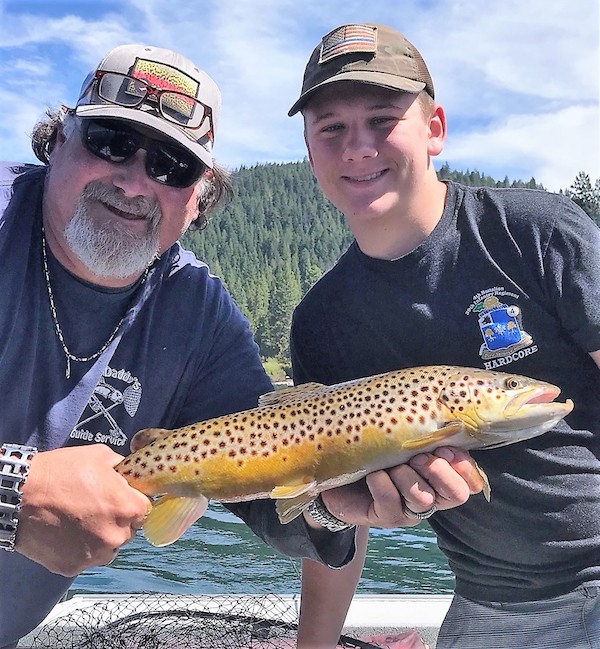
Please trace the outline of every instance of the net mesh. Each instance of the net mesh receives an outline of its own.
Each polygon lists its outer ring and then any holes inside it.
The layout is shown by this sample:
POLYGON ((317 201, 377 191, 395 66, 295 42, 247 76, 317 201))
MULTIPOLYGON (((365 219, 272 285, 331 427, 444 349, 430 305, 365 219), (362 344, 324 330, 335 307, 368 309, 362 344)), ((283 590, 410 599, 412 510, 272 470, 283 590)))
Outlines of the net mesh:
MULTIPOLYGON (((43 624, 28 640, 26 646, 32 649, 267 649, 290 649, 294 647, 297 627, 297 602, 286 600, 275 595, 255 596, 177 596, 162 594, 149 594, 84 600, 73 610, 43 624)), ((368 649, 384 646, 343 635, 339 643, 339 647, 368 649)))

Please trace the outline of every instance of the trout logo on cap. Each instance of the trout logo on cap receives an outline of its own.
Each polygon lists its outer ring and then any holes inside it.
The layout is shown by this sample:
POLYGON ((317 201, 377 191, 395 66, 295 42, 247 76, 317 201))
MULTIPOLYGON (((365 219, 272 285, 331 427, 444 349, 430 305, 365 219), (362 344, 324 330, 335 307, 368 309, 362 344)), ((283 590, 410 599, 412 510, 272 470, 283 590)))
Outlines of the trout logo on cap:
MULTIPOLYGON (((135 78, 144 80, 155 88, 173 92, 167 96, 165 102, 171 109, 179 113, 187 119, 191 118, 195 103, 194 99, 198 92, 199 84, 188 75, 173 67, 159 62, 137 58, 130 75, 135 78)), ((139 86, 130 83, 127 92, 134 95, 139 95, 139 86)))

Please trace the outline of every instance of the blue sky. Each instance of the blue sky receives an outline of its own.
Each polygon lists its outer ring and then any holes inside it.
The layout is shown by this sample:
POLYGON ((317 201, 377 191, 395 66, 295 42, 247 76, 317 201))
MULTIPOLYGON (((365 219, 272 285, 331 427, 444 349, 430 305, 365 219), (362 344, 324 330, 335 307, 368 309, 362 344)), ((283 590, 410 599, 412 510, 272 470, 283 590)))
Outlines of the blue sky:
POLYGON ((580 169, 600 179, 600 63, 599 8, 596 0, 329 0, 0 0, 0 160, 35 161, 28 139, 33 125, 48 107, 75 103, 82 80, 110 48, 123 43, 141 43, 177 49, 207 71, 217 82, 223 94, 223 107, 214 153, 221 164, 231 168, 269 162, 298 161, 305 157, 301 117, 287 118, 287 111, 298 95, 304 66, 313 48, 328 31, 345 22, 384 22, 405 33, 424 55, 434 79, 437 99, 447 108, 450 137, 436 165, 448 162, 453 169, 480 171, 499 179, 527 179, 533 177, 553 192, 569 187, 580 169))

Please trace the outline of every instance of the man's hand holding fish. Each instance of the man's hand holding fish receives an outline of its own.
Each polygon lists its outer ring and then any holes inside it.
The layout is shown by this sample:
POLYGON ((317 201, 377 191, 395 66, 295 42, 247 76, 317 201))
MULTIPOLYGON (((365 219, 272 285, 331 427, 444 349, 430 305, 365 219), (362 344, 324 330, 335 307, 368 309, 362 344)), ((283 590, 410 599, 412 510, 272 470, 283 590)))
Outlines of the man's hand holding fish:
POLYGON ((18 549, 20 553, 37 561, 56 574, 72 577, 90 567, 107 564, 114 559, 119 548, 132 540, 143 523, 151 505, 148 498, 130 486, 113 468, 123 457, 104 444, 96 444, 86 448, 78 447, 61 448, 38 454, 30 461, 34 468, 24 487, 25 498, 18 549), (79 472, 56 469, 64 466, 80 468, 79 472), (62 547, 65 552, 57 553, 55 547, 62 547))
POLYGON ((484 488, 485 482, 474 460, 464 451, 448 447, 442 447, 431 453, 422 453, 415 456, 407 463, 369 474, 364 480, 323 492, 321 497, 328 511, 337 518, 352 524, 388 528, 417 525, 435 511, 450 509, 465 503, 471 494, 480 493, 484 488))

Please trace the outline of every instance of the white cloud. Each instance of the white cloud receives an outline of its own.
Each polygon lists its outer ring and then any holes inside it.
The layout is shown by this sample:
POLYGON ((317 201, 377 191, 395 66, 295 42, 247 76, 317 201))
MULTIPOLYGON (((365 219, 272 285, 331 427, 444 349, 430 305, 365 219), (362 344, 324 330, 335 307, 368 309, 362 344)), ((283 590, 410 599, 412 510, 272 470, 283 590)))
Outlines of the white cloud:
POLYGON ((421 49, 431 69, 439 98, 447 110, 451 134, 444 154, 452 167, 476 169, 496 177, 535 178, 549 188, 566 188, 580 169, 600 178, 597 144, 599 104, 599 10, 596 0, 571 0, 567 3, 539 0, 490 2, 486 0, 405 0, 401 2, 345 0, 203 0, 202 4, 181 0, 125 0, 96 3, 70 1, 68 14, 60 14, 60 5, 38 3, 35 13, 19 11, 19 1, 0 3, 0 138, 3 158, 31 159, 27 134, 48 105, 73 102, 85 75, 111 47, 126 42, 144 42, 181 51, 210 73, 222 89, 223 108, 215 151, 221 163, 231 166, 302 159, 305 155, 301 118, 288 119, 287 111, 299 92, 305 61, 323 34, 344 22, 363 21, 388 23, 400 29, 421 49))
POLYGON ((528 180, 532 176, 552 192, 569 187, 579 171, 585 171, 595 178, 600 177, 600 167, 598 110, 593 107, 583 108, 576 105, 554 112, 536 115, 513 115, 487 129, 467 134, 450 134, 444 154, 440 157, 449 162, 451 168, 478 170, 500 179, 507 175, 500 170, 510 168, 520 170, 520 174, 510 176, 511 180, 517 179, 528 180))

